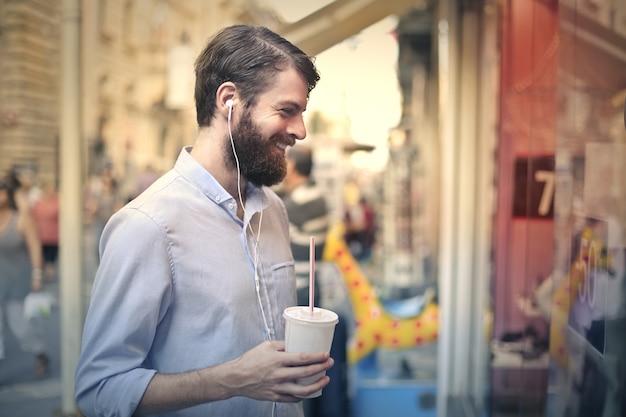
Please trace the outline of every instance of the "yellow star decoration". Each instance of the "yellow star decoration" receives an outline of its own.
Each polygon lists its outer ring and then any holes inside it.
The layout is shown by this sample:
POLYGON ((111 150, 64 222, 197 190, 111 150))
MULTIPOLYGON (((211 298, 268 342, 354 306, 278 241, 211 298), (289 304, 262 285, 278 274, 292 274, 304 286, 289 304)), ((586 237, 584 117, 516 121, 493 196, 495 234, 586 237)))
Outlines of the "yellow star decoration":
POLYGON ((347 288, 353 309, 355 321, 355 333, 348 346, 348 359, 350 363, 356 363, 379 347, 394 348, 400 349, 417 346, 437 340, 438 330, 438 307, 434 302, 429 302, 418 316, 400 319, 393 317, 385 310, 366 277, 362 272, 343 238, 343 226, 339 224, 332 228, 328 235, 323 256, 324 261, 336 263, 341 273, 347 288))
POLYGON ((568 327, 569 312, 575 301, 581 285, 588 279, 591 267, 602 270, 610 268, 612 261, 610 255, 605 253, 603 240, 595 236, 592 227, 586 227, 581 234, 581 239, 589 243, 582 245, 577 257, 572 264, 569 272, 558 285, 555 289, 552 297, 549 352, 552 358, 563 367, 567 368, 569 364, 565 334, 568 327))

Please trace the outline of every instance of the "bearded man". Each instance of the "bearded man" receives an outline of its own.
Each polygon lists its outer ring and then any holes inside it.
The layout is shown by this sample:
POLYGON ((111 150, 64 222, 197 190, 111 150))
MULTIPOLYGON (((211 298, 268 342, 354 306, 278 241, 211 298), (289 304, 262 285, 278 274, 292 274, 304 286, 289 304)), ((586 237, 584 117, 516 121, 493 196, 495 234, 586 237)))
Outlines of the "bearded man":
POLYGON ((165 416, 271 416, 302 417, 301 399, 329 384, 328 375, 307 386, 297 384, 295 380, 328 370, 334 363, 327 353, 285 353, 283 309, 296 304, 294 264, 290 248, 288 218, 281 200, 269 187, 283 180, 286 170, 285 149, 306 136, 303 116, 310 93, 320 78, 311 58, 294 45, 266 28, 236 24, 217 33, 197 58, 195 96, 199 130, 193 147, 183 148, 173 168, 111 218, 102 234, 99 265, 84 329, 82 349, 76 375, 77 404, 86 416, 160 415, 165 416))

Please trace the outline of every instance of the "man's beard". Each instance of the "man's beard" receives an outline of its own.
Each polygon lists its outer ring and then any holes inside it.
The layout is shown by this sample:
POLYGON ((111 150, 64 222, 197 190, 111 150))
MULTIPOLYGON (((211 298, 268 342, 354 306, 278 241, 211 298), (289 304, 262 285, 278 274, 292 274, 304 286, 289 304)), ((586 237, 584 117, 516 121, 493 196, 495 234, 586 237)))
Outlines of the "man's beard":
MULTIPOLYGON (((281 141, 280 138, 273 137, 269 139, 264 138, 259 129, 253 122, 249 113, 246 109, 239 123, 232 131, 232 136, 242 176, 257 186, 265 185, 270 186, 277 184, 282 181, 286 174, 286 162, 284 156, 276 156, 274 148, 276 143, 281 141)), ((237 169, 236 159, 232 151, 232 146, 229 140, 224 142, 226 147, 225 158, 226 165, 232 168, 237 169)))

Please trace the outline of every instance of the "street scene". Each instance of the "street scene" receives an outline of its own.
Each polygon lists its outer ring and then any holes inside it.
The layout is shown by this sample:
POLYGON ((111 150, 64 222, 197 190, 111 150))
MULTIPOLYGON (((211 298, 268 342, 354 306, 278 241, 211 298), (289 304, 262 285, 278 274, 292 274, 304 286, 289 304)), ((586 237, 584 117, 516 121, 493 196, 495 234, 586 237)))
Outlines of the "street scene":
POLYGON ((626 409, 626 0, 161 0, 0 0, 0 417, 78 417, 152 415, 186 417, 625 417, 626 409))

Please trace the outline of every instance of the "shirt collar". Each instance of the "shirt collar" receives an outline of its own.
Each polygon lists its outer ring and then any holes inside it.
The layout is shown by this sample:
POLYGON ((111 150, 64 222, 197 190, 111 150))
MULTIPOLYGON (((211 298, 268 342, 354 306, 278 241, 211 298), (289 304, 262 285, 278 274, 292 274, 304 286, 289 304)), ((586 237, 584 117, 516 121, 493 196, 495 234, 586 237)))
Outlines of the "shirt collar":
MULTIPOLYGON (((185 179, 191 183, 210 199, 218 205, 224 205, 228 202, 238 201, 226 191, 218 181, 196 160, 191 155, 192 145, 182 149, 176 161, 175 168, 185 179)), ((265 195, 263 188, 248 182, 246 188, 246 211, 249 211, 251 215, 264 209, 268 206, 268 199, 265 195)))

